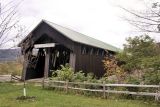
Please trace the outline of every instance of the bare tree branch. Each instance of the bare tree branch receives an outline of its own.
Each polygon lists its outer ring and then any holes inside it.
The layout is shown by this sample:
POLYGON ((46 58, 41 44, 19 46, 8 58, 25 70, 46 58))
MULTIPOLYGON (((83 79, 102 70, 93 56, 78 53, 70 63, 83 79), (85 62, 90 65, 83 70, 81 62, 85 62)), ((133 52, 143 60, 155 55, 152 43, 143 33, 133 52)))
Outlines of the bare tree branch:
POLYGON ((140 15, 126 9, 122 7, 119 7, 124 10, 137 17, 151 21, 155 22, 160 23, 160 21, 151 19, 140 15))
POLYGON ((17 8, 19 5, 23 0, 20 2, 15 4, 15 1, 13 0, 7 3, 8 4, 2 5, 4 4, 0 2, 1 6, 0 11, 0 48, 4 46, 7 43, 11 41, 14 41, 12 42, 16 41, 16 39, 22 34, 17 34, 20 33, 21 33, 19 29, 21 26, 18 25, 19 19, 18 21, 17 12, 17 8))
POLYGON ((139 12, 141 11, 136 11, 130 10, 120 6, 118 7, 120 8, 128 13, 134 17, 130 18, 132 17, 127 18, 129 17, 122 18, 125 20, 130 23, 130 24, 134 26, 142 31, 149 32, 160 33, 160 5, 157 4, 156 6, 158 7, 151 8, 146 5, 147 10, 145 11, 139 12))

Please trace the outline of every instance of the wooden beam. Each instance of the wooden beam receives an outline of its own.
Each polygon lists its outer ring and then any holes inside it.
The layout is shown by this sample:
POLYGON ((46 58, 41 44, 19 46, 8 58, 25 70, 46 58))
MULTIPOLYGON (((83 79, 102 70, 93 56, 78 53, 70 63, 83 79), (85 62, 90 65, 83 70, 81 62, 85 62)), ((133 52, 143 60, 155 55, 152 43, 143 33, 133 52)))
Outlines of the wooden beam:
POLYGON ((55 47, 56 44, 54 43, 48 43, 44 44, 36 44, 35 43, 34 48, 44 48, 55 47))

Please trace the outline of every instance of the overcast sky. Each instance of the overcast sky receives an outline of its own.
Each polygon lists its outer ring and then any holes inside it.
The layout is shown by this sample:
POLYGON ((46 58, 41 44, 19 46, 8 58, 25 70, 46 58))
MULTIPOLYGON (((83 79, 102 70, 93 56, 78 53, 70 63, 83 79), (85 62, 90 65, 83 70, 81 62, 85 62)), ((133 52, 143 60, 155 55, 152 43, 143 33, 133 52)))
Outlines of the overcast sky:
MULTIPOLYGON (((122 48, 122 46, 125 42, 125 38, 131 36, 135 36, 140 35, 145 33, 143 32, 137 32, 135 28, 134 28, 121 18, 124 16, 128 15, 128 14, 119 8, 118 5, 122 6, 126 8, 139 10, 143 10, 146 4, 148 4, 150 0, 97 0, 24 0, 21 4, 18 9, 18 13, 20 17, 20 21, 22 25, 25 25, 28 29, 30 31, 43 19, 47 20, 72 29, 82 33, 110 44, 117 47, 122 48)), ((150 34, 158 41, 160 41, 160 37, 156 34, 150 34)), ((22 0, 14 0, 18 2, 22 0)), ((8 0, 2 0, 4 2, 8 0)))

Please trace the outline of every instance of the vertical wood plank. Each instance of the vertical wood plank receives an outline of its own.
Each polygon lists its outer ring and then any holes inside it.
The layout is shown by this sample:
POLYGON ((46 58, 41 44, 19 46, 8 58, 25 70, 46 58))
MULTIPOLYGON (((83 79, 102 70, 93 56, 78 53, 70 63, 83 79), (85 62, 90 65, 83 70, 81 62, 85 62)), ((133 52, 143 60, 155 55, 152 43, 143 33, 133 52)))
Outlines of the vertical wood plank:
POLYGON ((76 58, 76 54, 71 52, 70 55, 69 65, 73 68, 74 72, 75 70, 75 66, 76 58))
POLYGON ((66 83, 65 86, 66 84, 65 88, 67 94, 68 92, 68 82, 70 81, 66 80, 66 83))

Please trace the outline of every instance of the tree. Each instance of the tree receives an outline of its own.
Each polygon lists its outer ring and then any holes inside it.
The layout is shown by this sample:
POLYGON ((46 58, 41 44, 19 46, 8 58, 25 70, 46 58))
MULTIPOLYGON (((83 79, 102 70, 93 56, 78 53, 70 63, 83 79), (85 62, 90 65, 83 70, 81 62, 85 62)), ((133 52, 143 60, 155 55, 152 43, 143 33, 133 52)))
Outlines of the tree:
POLYGON ((142 36, 137 36, 133 38, 130 37, 126 39, 127 43, 128 44, 124 44, 124 50, 123 52, 118 54, 117 57, 119 59, 122 61, 126 62, 126 64, 124 66, 125 70, 127 70, 131 71, 135 69, 142 69, 144 66, 144 62, 142 62, 144 59, 153 58, 153 56, 159 56, 160 52, 160 50, 159 46, 155 43, 154 39, 153 39, 147 35, 140 35, 142 36))
POLYGON ((121 83, 124 72, 124 70, 119 66, 122 65, 118 63, 120 62, 115 58, 117 57, 111 56, 113 57, 108 56, 107 55, 103 61, 104 65, 104 70, 105 68, 106 72, 104 76, 107 77, 114 75, 115 75, 118 81, 118 83, 121 83))
POLYGON ((137 36, 133 38, 129 37, 128 39, 127 37, 127 44, 124 45, 124 50, 116 56, 117 60, 125 62, 121 67, 124 71, 128 73, 132 73, 132 75, 135 71, 137 74, 137 70, 141 74, 139 78, 145 83, 148 84, 159 84, 160 80, 160 47, 152 38, 147 35, 143 35, 141 36, 137 36))
POLYGON ((14 41, 15 43, 17 39, 21 37, 24 30, 24 28, 18 24, 19 21, 17 13, 17 8, 19 4, 20 3, 16 3, 13 1, 15 0, 11 1, 5 4, 2 2, 0 2, 0 48, 1 48, 7 44, 7 43, 11 43, 11 45, 14 41))
POLYGON ((146 10, 144 11, 135 11, 127 9, 123 7, 119 7, 122 9, 129 13, 129 14, 134 16, 134 18, 127 18, 126 16, 125 20, 126 20, 132 25, 136 27, 142 31, 149 32, 160 33, 160 2, 151 2, 153 3, 149 5, 151 6, 147 6, 146 4, 146 10))
POLYGON ((130 37, 126 39, 127 43, 125 44, 124 45, 124 50, 113 57, 106 56, 106 57, 103 61, 106 72, 105 77, 109 77, 110 76, 115 75, 119 83, 121 82, 139 84, 139 83, 150 84, 159 84, 160 80, 160 45, 155 42, 154 39, 153 39, 147 35, 143 35, 139 36, 136 36, 132 38, 130 37))

